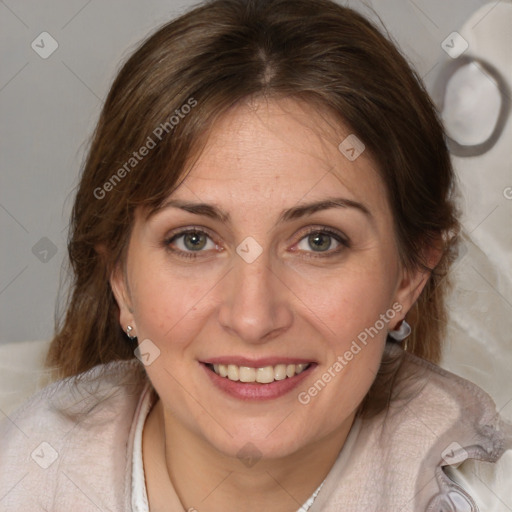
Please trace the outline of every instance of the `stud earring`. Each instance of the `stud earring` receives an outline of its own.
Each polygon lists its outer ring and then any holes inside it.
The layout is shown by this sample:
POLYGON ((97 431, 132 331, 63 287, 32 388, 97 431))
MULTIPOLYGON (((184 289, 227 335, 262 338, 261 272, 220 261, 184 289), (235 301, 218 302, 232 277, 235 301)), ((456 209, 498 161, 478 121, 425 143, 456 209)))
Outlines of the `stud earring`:
POLYGON ((135 339, 136 339, 136 337, 133 333, 133 329, 129 324, 126 329, 126 333, 129 339, 132 341, 135 339))
POLYGON ((397 329, 393 330, 388 333, 390 337, 399 342, 403 341, 406 338, 411 334, 411 328, 409 324, 404 320, 402 320, 399 324, 397 329))

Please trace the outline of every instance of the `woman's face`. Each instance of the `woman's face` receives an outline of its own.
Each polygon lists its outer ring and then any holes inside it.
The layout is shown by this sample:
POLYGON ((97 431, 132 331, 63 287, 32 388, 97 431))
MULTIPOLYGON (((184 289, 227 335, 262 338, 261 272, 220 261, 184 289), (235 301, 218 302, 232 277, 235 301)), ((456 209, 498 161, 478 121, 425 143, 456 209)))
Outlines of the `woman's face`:
POLYGON ((121 311, 121 326, 134 326, 148 374, 161 399, 167 418, 226 455, 235 456, 248 445, 263 456, 287 456, 345 428, 376 377, 388 332, 402 319, 421 289, 422 276, 404 273, 400 266, 385 188, 367 151, 351 151, 349 138, 342 153, 337 147, 351 132, 309 106, 289 100, 258 101, 235 108, 217 123, 205 149, 186 178, 164 206, 148 218, 138 210, 130 241, 124 275, 116 273, 111 280, 121 311))

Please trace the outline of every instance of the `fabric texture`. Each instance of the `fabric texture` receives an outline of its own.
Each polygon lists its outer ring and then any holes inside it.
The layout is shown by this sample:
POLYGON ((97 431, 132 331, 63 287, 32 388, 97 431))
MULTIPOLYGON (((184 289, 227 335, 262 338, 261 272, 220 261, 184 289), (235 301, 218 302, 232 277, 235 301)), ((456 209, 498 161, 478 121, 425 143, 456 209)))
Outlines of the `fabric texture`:
MULTIPOLYGON (((394 388, 393 399, 388 410, 368 420, 358 419, 309 512, 360 511, 454 511, 473 512, 479 510, 471 489, 455 483, 447 474, 461 475, 459 463, 493 466, 512 445, 512 426, 497 414, 492 399, 478 387, 467 381, 413 356, 406 355, 394 388)), ((80 376, 55 383, 35 395, 0 425, 0 509, 11 511, 133 511, 133 457, 139 416, 147 414, 143 397, 154 392, 138 359, 99 366, 80 376)))
POLYGON ((134 434, 134 441, 132 455, 132 495, 131 499, 133 512, 149 512, 149 507, 148 498, 146 488, 143 460, 142 445, 142 437, 145 421, 155 401, 155 397, 149 385, 143 392, 135 415, 134 422, 135 429, 134 434))

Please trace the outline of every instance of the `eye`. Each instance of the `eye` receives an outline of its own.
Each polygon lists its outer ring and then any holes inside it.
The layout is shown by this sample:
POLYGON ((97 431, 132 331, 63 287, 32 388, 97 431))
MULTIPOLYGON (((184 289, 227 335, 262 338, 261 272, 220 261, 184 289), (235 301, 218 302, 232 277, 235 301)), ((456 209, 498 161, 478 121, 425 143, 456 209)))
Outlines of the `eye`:
POLYGON ((165 240, 165 244, 168 249, 185 257, 197 257, 195 253, 199 253, 214 249, 218 249, 217 245, 206 232, 198 229, 188 229, 175 234, 165 240))
MULTIPOLYGON (((191 228, 177 232, 169 236, 164 242, 165 248, 180 257, 189 258, 195 258, 207 255, 210 250, 222 250, 222 248, 212 240, 211 236, 204 230, 196 228, 191 228)), ((333 256, 350 246, 348 239, 342 234, 327 228, 313 228, 306 235, 302 237, 293 250, 298 250, 305 253, 310 253, 306 257, 324 257, 333 256)))
POLYGON ((349 246, 348 239, 341 234, 325 228, 321 229, 315 228, 302 238, 296 246, 297 250, 313 253, 320 253, 313 256, 330 256, 338 253, 349 246))

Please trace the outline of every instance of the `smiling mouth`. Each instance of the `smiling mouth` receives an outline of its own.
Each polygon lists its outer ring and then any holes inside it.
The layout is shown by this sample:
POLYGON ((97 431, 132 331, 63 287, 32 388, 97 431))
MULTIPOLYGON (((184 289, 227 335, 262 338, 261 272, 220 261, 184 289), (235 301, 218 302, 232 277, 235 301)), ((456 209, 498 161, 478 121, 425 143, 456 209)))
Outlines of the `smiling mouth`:
POLYGON ((310 367, 312 363, 302 364, 279 364, 272 366, 268 366, 256 368, 245 366, 239 366, 232 364, 216 364, 206 363, 206 367, 218 375, 234 382, 268 384, 277 381, 288 379, 298 375, 310 367))

